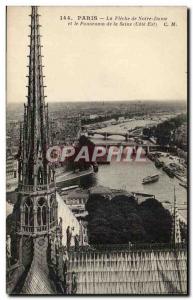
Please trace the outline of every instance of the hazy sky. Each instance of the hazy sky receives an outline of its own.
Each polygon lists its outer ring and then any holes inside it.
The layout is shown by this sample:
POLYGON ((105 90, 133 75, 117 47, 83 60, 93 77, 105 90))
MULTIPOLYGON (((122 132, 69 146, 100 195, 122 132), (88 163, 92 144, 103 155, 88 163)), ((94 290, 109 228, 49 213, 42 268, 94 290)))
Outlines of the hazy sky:
MULTIPOLYGON (((47 101, 75 101, 120 100, 186 100, 187 86, 187 57, 186 8, 168 7, 157 8, 111 7, 39 7, 41 25, 40 30, 43 36, 41 40, 43 46, 42 50, 45 80, 47 101), (110 16, 146 16, 169 17, 168 22, 175 21, 177 26, 173 27, 160 25, 156 27, 103 27, 67 26, 67 22, 60 20, 60 16, 68 15, 77 18, 77 16, 97 16, 101 17, 110 16)), ((29 49, 27 46, 29 42, 30 7, 8 7, 7 22, 7 102, 25 102, 28 68, 27 69, 29 49)))

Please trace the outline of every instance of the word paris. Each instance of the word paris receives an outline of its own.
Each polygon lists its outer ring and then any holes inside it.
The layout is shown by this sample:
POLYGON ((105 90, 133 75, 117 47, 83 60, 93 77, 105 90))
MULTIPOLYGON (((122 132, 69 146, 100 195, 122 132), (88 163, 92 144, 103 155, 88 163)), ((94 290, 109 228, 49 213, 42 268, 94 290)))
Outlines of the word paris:
MULTIPOLYGON (((111 21, 115 20, 116 21, 137 21, 135 20, 142 21, 167 21, 167 17, 160 17, 154 16, 154 17, 136 16, 130 16, 132 17, 126 16, 110 16, 100 17, 95 15, 93 16, 76 16, 76 20, 81 21, 98 21, 102 19, 104 20, 111 21)), ((60 20, 65 20, 72 21, 73 19, 73 17, 71 16, 60 16, 60 20)))
POLYGON ((142 162, 146 161, 146 150, 141 147, 127 146, 111 146, 107 147, 103 146, 95 146, 93 145, 77 147, 69 145, 71 146, 55 146, 48 148, 46 156, 48 161, 52 163, 60 162, 64 162, 66 160, 71 159, 75 162, 81 161, 90 162, 97 162, 98 159, 105 159, 105 161, 110 162, 114 160, 118 162, 122 161, 125 162, 135 161, 142 162))

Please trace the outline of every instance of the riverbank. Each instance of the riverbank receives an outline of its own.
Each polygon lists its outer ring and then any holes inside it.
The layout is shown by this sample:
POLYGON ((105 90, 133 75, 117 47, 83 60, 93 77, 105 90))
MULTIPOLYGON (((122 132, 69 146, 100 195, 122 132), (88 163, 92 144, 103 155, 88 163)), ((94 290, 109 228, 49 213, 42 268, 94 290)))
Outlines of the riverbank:
POLYGON ((172 178, 175 177, 180 180, 181 183, 187 184, 187 168, 184 159, 180 158, 176 155, 173 155, 169 153, 162 152, 158 151, 160 152, 154 152, 149 154, 148 156, 155 164, 155 165, 158 169, 161 168, 162 168, 162 170, 166 172, 166 174, 172 178))

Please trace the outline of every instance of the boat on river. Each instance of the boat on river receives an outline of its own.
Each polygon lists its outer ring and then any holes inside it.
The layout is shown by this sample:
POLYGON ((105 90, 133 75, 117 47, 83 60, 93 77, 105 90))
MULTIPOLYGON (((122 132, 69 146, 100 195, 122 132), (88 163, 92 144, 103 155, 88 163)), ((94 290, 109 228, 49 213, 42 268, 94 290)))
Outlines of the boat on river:
POLYGON ((61 189, 61 192, 64 192, 75 189, 79 187, 79 185, 71 185, 73 186, 66 187, 61 189))
POLYGON ((156 175, 148 176, 143 179, 142 184, 147 184, 157 182, 159 180, 159 176, 157 173, 156 175))
POLYGON ((169 177, 174 178, 174 172, 170 167, 165 165, 163 168, 163 170, 169 177))
POLYGON ((161 161, 157 158, 155 160, 155 165, 158 169, 159 168, 163 167, 164 163, 165 162, 161 161))

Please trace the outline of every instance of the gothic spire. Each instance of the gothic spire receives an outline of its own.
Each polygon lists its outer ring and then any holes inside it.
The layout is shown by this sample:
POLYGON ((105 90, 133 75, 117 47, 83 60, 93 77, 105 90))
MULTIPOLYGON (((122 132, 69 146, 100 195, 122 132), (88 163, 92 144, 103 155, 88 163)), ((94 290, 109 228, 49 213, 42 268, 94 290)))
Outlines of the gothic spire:
POLYGON ((50 181, 50 171, 46 159, 46 150, 49 144, 48 121, 47 105, 45 105, 45 100, 43 78, 43 70, 41 50, 40 29, 38 9, 36 6, 32 6, 30 15, 31 19, 30 30, 30 42, 29 49, 30 47, 29 59, 28 85, 27 105, 24 105, 24 120, 22 134, 23 132, 22 146, 23 148, 21 160, 23 162, 21 178, 22 178, 22 183, 28 185, 35 185, 48 184, 50 181))

